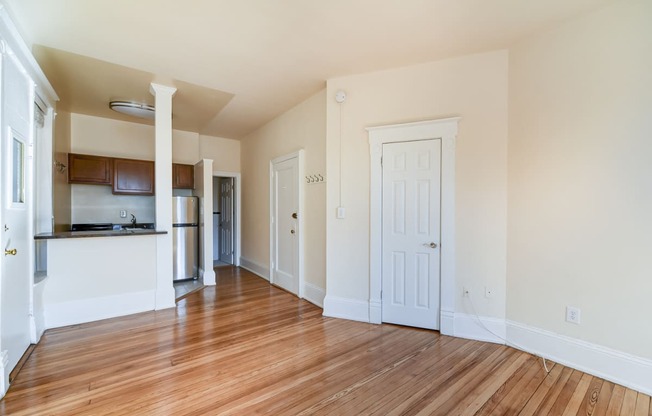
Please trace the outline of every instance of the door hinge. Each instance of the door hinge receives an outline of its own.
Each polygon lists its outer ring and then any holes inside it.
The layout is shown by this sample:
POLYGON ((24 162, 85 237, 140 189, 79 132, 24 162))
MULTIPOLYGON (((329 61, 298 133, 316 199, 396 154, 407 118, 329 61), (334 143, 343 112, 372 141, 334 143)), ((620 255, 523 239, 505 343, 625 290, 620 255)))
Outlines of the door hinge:
POLYGON ((383 165, 383 158, 381 155, 380 162, 382 168, 383 165))

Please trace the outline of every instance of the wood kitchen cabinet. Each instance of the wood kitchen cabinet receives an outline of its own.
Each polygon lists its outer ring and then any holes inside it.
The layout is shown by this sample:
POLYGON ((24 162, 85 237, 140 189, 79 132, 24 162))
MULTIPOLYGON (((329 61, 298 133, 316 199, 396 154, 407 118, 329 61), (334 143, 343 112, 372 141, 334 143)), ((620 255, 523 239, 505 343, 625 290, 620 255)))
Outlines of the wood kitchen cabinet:
POLYGON ((194 165, 177 164, 173 164, 172 180, 173 184, 173 188, 177 189, 179 188, 194 189, 194 165))
POLYGON ((154 195, 154 162, 150 161, 126 159, 119 159, 113 159, 113 194, 136 195, 154 195))
POLYGON ((108 157, 88 155, 76 154, 70 153, 68 156, 68 183, 88 184, 111 185, 113 173, 113 159, 108 157))

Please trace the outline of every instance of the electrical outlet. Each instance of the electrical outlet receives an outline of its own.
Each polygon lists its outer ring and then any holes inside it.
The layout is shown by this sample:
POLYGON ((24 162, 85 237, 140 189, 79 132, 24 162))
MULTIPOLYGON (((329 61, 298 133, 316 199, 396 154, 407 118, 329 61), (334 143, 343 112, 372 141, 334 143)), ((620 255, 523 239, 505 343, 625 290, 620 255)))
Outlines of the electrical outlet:
POLYGON ((463 297, 469 297, 470 295, 470 291, 467 287, 463 287, 463 297))
POLYGON ((567 306, 566 309, 566 321, 572 323, 576 324, 580 324, 581 320, 581 311, 578 307, 567 306))
POLYGON ((126 218, 127 216, 127 211, 125 210, 120 210, 120 218, 126 218))
POLYGON ((486 286, 485 287, 485 297, 488 298, 492 298, 493 296, 493 291, 490 287, 486 286))

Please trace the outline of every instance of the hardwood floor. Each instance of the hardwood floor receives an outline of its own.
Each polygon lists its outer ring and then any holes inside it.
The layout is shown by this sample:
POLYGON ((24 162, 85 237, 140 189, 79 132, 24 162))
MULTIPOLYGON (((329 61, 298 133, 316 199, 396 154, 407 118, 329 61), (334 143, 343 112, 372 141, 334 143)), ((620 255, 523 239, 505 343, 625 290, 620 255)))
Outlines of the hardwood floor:
POLYGON ((0 404, 0 415, 246 415, 262 413, 276 415, 356 415, 361 414, 396 415, 425 414, 448 415, 495 415, 510 414, 533 415, 652 415, 650 397, 554 363, 548 363, 552 371, 546 376, 539 359, 509 347, 442 336, 437 332, 387 325, 374 325, 321 317, 321 309, 296 298, 245 271, 231 267, 216 268, 218 285, 187 295, 176 308, 47 331, 0 404))

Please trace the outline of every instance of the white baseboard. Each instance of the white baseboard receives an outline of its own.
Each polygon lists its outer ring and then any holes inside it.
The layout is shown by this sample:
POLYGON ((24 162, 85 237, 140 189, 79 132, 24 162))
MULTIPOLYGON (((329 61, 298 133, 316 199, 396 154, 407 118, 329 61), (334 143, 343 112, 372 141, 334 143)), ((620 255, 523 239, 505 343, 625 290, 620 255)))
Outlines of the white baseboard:
POLYGON ((199 268, 199 275, 200 275, 202 279, 202 283, 206 286, 212 286, 216 285, 216 275, 214 269, 211 268, 210 270, 204 270, 203 268, 199 268))
POLYGON ((61 303, 49 304, 45 304, 45 326, 47 329, 89 322, 137 313, 154 310, 156 306, 155 300, 156 294, 155 290, 129 293, 98 298, 93 298, 61 303))
POLYGON ((307 282, 304 282, 304 299, 323 309, 324 300, 325 296, 325 290, 317 286, 307 282))
POLYGON ((9 381, 8 379, 9 371, 7 371, 8 361, 9 363, 8 353, 7 349, 0 351, 0 399, 2 399, 5 395, 8 390, 9 386, 9 381))
POLYGON ((509 344, 518 348, 543 357, 564 365, 596 376, 630 388, 648 395, 652 395, 652 360, 646 359, 602 346, 511 321, 506 321, 507 332, 509 344))
POLYGON ((269 271, 268 267, 254 261, 247 259, 243 257, 240 257, 240 267, 241 267, 269 281, 269 271))
POLYGON ((323 314, 324 316, 351 320, 365 322, 370 322, 369 315, 369 306, 368 302, 352 299, 343 298, 327 295, 324 299, 324 310, 323 314))
POLYGON ((455 315, 454 311, 450 310, 446 310, 442 309, 440 312, 440 334, 450 336, 455 336, 454 333, 455 315))
MULTIPOLYGON (((506 335, 505 320, 491 317, 475 317, 477 316, 456 312, 454 315, 454 325, 453 336, 481 341, 496 343, 501 344, 505 344, 506 335)), ((444 318, 442 313, 442 327, 444 327, 444 318)))

